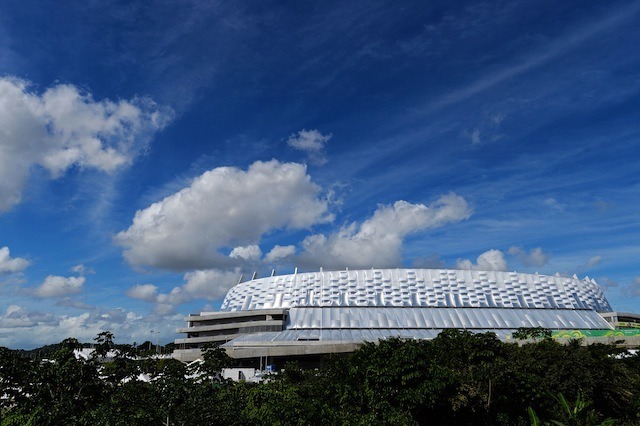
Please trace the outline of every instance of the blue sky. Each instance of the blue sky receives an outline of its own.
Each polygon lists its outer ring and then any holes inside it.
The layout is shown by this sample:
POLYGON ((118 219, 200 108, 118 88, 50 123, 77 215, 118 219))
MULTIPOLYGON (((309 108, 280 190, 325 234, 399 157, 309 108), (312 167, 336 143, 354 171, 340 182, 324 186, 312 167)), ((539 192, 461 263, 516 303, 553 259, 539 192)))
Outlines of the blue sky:
POLYGON ((617 1, 445 2, 215 2, 211 1, 65 2, 6 0, 0 7, 0 345, 28 348, 74 336, 87 342, 104 329, 115 333, 117 342, 171 341, 185 314, 216 308, 240 275, 323 268, 418 267, 479 268, 595 277, 616 310, 640 312, 640 52, 640 2, 617 1))

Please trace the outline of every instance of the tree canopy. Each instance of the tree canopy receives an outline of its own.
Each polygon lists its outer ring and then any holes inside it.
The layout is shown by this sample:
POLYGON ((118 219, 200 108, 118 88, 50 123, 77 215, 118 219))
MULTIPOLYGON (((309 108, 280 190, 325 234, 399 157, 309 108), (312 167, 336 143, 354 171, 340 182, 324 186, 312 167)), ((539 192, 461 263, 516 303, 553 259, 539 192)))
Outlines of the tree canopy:
MULTIPOLYGON (((614 424, 637 424, 640 414, 640 356, 625 355, 614 346, 599 344, 584 346, 577 340, 564 345, 544 336, 523 345, 502 342, 492 333, 477 334, 459 330, 446 330, 433 340, 404 340, 396 338, 363 344, 359 350, 347 355, 326 357, 320 369, 304 370, 291 362, 278 374, 259 384, 223 381, 216 372, 234 362, 218 347, 207 348, 203 361, 194 372, 176 360, 134 359, 124 350, 114 359, 104 363, 95 358, 75 358, 73 351, 81 346, 75 338, 63 341, 47 361, 23 357, 17 352, 0 347, 0 426, 19 425, 156 425, 309 425, 324 424, 367 425, 386 424, 445 425, 614 424), (141 373, 151 377, 150 381, 139 380, 141 373)), ((113 345, 113 334, 106 332, 95 338, 99 350, 106 353, 113 345)))

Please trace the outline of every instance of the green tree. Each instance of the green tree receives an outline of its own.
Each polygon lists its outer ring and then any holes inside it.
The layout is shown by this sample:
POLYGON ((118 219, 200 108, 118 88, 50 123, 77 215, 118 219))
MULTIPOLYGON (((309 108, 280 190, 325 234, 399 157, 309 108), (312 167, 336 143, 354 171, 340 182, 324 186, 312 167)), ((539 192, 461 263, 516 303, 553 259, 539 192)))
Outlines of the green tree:
POLYGON ((232 366, 234 362, 232 358, 229 357, 224 349, 219 346, 221 345, 214 343, 207 343, 202 350, 202 362, 198 366, 198 371, 210 378, 221 378, 220 374, 223 368, 227 368, 232 366))
POLYGON ((105 358, 108 354, 115 346, 113 341, 114 337, 113 333, 109 331, 103 331, 98 334, 94 339, 96 343, 94 349, 93 356, 99 358, 105 358))
POLYGON ((29 397, 29 382, 34 366, 34 362, 27 358, 22 357, 16 352, 4 347, 0 347, 0 415, 12 407, 24 404, 29 397))
POLYGON ((547 339, 551 338, 553 332, 543 327, 520 327, 513 334, 513 338, 518 340, 535 339, 547 339))
POLYGON ((54 353, 50 360, 42 362, 29 378, 29 400, 17 410, 22 413, 35 413, 39 411, 42 413, 36 424, 50 425, 69 424, 79 424, 83 415, 93 407, 100 403, 105 394, 105 385, 99 376, 97 362, 75 357, 74 352, 82 347, 76 339, 65 339, 61 344, 60 349, 54 353))
POLYGON ((113 388, 109 395, 102 402, 86 412, 82 419, 83 424, 95 426, 143 426, 155 424, 162 424, 166 418, 159 408, 161 397, 154 384, 132 380, 113 388))
MULTIPOLYGON (((611 426, 615 424, 614 420, 610 418, 603 420, 592 407, 592 403, 584 399, 582 393, 579 391, 575 402, 569 402, 562 393, 552 397, 557 403, 559 410, 560 420, 552 419, 547 423, 556 426, 611 426)), ((537 426, 545 424, 538 417, 534 410, 530 407, 528 407, 529 418, 532 426, 537 426)))

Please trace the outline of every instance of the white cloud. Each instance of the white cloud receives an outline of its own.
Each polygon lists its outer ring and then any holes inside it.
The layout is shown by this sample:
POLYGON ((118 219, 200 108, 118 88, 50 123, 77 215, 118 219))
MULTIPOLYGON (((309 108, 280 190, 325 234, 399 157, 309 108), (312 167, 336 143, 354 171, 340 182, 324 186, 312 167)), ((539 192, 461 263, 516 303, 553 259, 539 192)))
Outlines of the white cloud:
POLYGON ((501 113, 495 113, 490 116, 490 119, 494 124, 499 125, 503 122, 505 118, 505 114, 501 113))
POLYGON ((60 306, 71 307, 76 309, 87 310, 93 310, 94 308, 93 306, 81 301, 68 296, 66 296, 59 300, 55 303, 56 306, 60 306))
POLYGON ((185 274, 184 278, 187 282, 182 288, 193 298, 200 298, 208 300, 214 300, 222 298, 231 287, 237 283, 240 275, 239 270, 231 271, 207 270, 199 270, 185 274))
POLYGON ((473 145, 478 144, 481 142, 480 134, 480 130, 477 128, 475 128, 470 135, 470 137, 473 145))
POLYGON ((27 268, 31 264, 28 260, 21 258, 11 258, 10 253, 9 247, 5 246, 0 249, 0 273, 14 273, 19 272, 27 268))
POLYGON ((640 276, 636 276, 629 287, 628 290, 633 296, 640 296, 640 276))
POLYGON ((499 250, 492 249, 479 255, 475 264, 471 261, 467 259, 457 259, 456 268, 463 269, 493 271, 508 271, 507 262, 504 257, 504 253, 499 250))
POLYGON ((79 264, 74 266, 71 268, 71 271, 80 275, 84 275, 93 274, 96 272, 93 268, 88 267, 83 264, 79 264))
POLYGON ((0 313, 0 346, 7 346, 23 348, 30 348, 59 342, 68 337, 72 336, 83 342, 91 342, 98 333, 108 330, 115 334, 116 342, 129 343, 137 342, 141 343, 152 338, 154 342, 159 337, 154 333, 159 331, 161 344, 170 343, 175 337, 175 329, 179 326, 184 326, 182 314, 167 316, 152 315, 143 316, 121 308, 105 309, 94 307, 86 306, 88 311, 76 316, 59 315, 54 313, 32 311, 26 307, 11 304, 4 314, 0 313))
POLYGON ((0 77, 0 211, 6 211, 21 202, 23 190, 32 167, 38 165, 49 171, 53 178, 59 177, 72 166, 93 168, 110 173, 121 166, 129 164, 151 133, 165 126, 171 117, 171 111, 159 109, 150 99, 119 100, 115 102, 110 100, 94 101, 90 93, 83 93, 76 86, 65 84, 53 86, 40 95, 30 90, 28 82, 10 77, 0 77))
POLYGON ((215 300, 223 298, 228 290, 236 284, 240 276, 240 270, 230 271, 224 271, 213 269, 208 270, 199 270, 187 273, 184 276, 186 283, 179 287, 174 287, 169 293, 163 294, 159 294, 156 298, 156 312, 160 314, 168 314, 172 312, 175 305, 179 305, 197 299, 215 300))
POLYGON ((10 328, 8 329, 31 327, 41 324, 57 325, 58 321, 55 316, 49 313, 34 312, 24 307, 16 305, 9 305, 6 310, 4 315, 0 316, 0 329, 5 328, 10 328))
POLYGON ((440 197, 436 202, 428 206, 421 204, 412 204, 405 201, 398 201, 392 206, 379 206, 372 217, 360 224, 353 223, 328 236, 317 234, 305 238, 302 244, 304 251, 300 256, 301 263, 311 266, 323 266, 329 268, 354 267, 388 267, 401 265, 401 252, 404 238, 410 234, 423 230, 437 227, 467 219, 472 212, 465 199, 455 194, 451 193, 440 197))
POLYGON ((298 150, 304 151, 308 156, 310 161, 315 164, 322 165, 327 162, 326 156, 324 150, 327 142, 332 138, 332 134, 324 135, 319 131, 315 129, 309 130, 303 129, 296 134, 292 134, 287 141, 288 145, 298 150))
POLYGON ((619 286, 618 282, 605 277, 598 279, 598 285, 605 290, 611 289, 619 286))
POLYGON ((601 255, 597 255, 590 258, 587 263, 587 268, 592 268, 602 263, 603 258, 601 255))
POLYGON ((144 265, 177 270, 194 269, 226 268, 239 262, 221 253, 225 247, 244 246, 258 243, 263 234, 276 229, 289 228, 306 228, 318 223, 330 222, 334 217, 328 213, 328 202, 320 197, 320 188, 311 181, 304 165, 293 163, 283 163, 273 160, 268 162, 256 162, 246 171, 231 167, 222 167, 211 170, 194 179, 188 187, 136 213, 131 226, 117 235, 115 241, 123 247, 126 260, 133 265, 144 265))
POLYGON ((228 290, 236 284, 240 276, 240 270, 226 271, 211 269, 209 270, 198 270, 187 273, 183 277, 185 281, 183 285, 174 287, 169 293, 160 293, 155 285, 149 284, 137 285, 125 291, 126 295, 132 298, 142 300, 156 304, 155 311, 157 314, 166 315, 172 313, 176 305, 183 304, 195 299, 217 300, 223 298, 228 290))
POLYGON ((527 253, 523 248, 515 246, 509 247, 508 253, 513 256, 514 256, 527 267, 533 266, 538 267, 544 266, 548 263, 550 256, 548 253, 543 252, 543 250, 539 247, 532 249, 527 253))
POLYGON ((262 252, 258 245, 250 245, 248 246, 240 246, 233 249, 229 255, 230 257, 238 259, 243 259, 249 261, 256 261, 260 260, 262 256, 262 252))
POLYGON ((472 144, 473 145, 477 145, 481 143, 482 142, 481 133, 480 129, 477 127, 470 131, 466 129, 462 132, 461 136, 470 140, 472 144))
POLYGON ((141 284, 128 289, 125 292, 126 295, 132 298, 152 302, 156 300, 158 293, 158 289, 155 285, 149 284, 141 284))
POLYGON ((85 277, 73 277, 51 276, 52 275, 46 277, 42 284, 34 290, 34 294, 40 297, 58 297, 81 292, 85 281, 85 277))
POLYGON ((155 313, 162 316, 169 315, 175 313, 175 309, 174 305, 166 303, 159 303, 155 305, 154 312, 155 313))
POLYGON ((265 256, 265 260, 267 263, 271 263, 294 256, 296 251, 295 246, 291 245, 285 246, 275 245, 269 253, 265 256))

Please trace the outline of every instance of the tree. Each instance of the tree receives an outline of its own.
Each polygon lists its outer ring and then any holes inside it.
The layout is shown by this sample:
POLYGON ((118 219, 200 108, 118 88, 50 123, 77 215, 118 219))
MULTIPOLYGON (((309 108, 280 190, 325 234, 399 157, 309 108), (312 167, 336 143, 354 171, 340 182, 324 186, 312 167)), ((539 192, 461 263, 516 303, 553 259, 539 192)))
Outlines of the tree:
POLYGON ((552 336, 552 332, 549 330, 542 327, 520 327, 513 334, 513 338, 518 340, 535 339, 550 339, 552 336))
MULTIPOLYGON (((475 333, 459 330, 446 330, 433 340, 387 339, 374 343, 365 343, 356 352, 328 357, 319 370, 304 370, 293 364, 287 364, 283 372, 260 384, 210 380, 197 380, 190 377, 184 364, 172 359, 133 360, 123 356, 103 366, 95 359, 76 359, 72 351, 81 346, 74 338, 63 341, 48 360, 37 361, 22 357, 4 347, 0 349, 0 426, 77 424, 82 425, 133 425, 164 424, 187 425, 332 424, 413 424, 470 425, 583 424, 587 425, 610 424, 609 418, 616 418, 623 424, 636 424, 640 414, 640 356, 621 357, 620 350, 610 345, 583 345, 577 340, 564 345, 549 338, 523 345, 501 342, 493 333, 475 333), (155 376, 152 382, 136 381, 134 371, 145 371, 155 376), (130 373, 125 380, 116 380, 119 360, 130 373)), ((232 362, 220 347, 205 349, 204 370, 209 378, 232 362)), ((102 334, 95 340, 106 347, 113 336, 102 334)))
POLYGON ((29 383, 32 372, 34 368, 34 362, 28 358, 22 357, 16 352, 4 347, 0 347, 0 412, 1 413, 13 407, 24 404, 29 397, 29 383))
POLYGON ((38 420, 37 424, 78 424, 83 415, 93 407, 100 403, 105 394, 105 386, 99 376, 97 363, 93 360, 86 360, 75 357, 74 351, 83 347, 78 341, 72 338, 63 340, 59 350, 55 352, 50 360, 41 362, 38 368, 34 370, 28 380, 30 397, 17 411, 23 413, 35 413, 40 410, 42 414, 38 420))
POLYGON ((95 358, 96 357, 103 358, 107 357, 108 353, 115 347, 113 342, 114 336, 110 331, 103 331, 98 334, 94 339, 95 343, 96 342, 93 354, 95 358))
MULTIPOLYGON (((585 400, 581 392, 578 392, 575 402, 569 402, 561 392, 552 398, 557 402, 559 410, 560 420, 550 420, 549 423, 555 426, 611 426, 615 424, 614 420, 610 418, 600 421, 600 417, 596 411, 592 408, 592 402, 585 400)), ((532 426, 538 426, 543 424, 535 412, 532 407, 528 407, 529 418, 532 426)))
POLYGON ((218 344, 213 343, 209 343, 204 346, 202 353, 202 362, 198 368, 200 372, 211 378, 217 378, 221 377, 220 374, 223 368, 227 368, 232 366, 234 361, 229 357, 224 349, 218 344))

